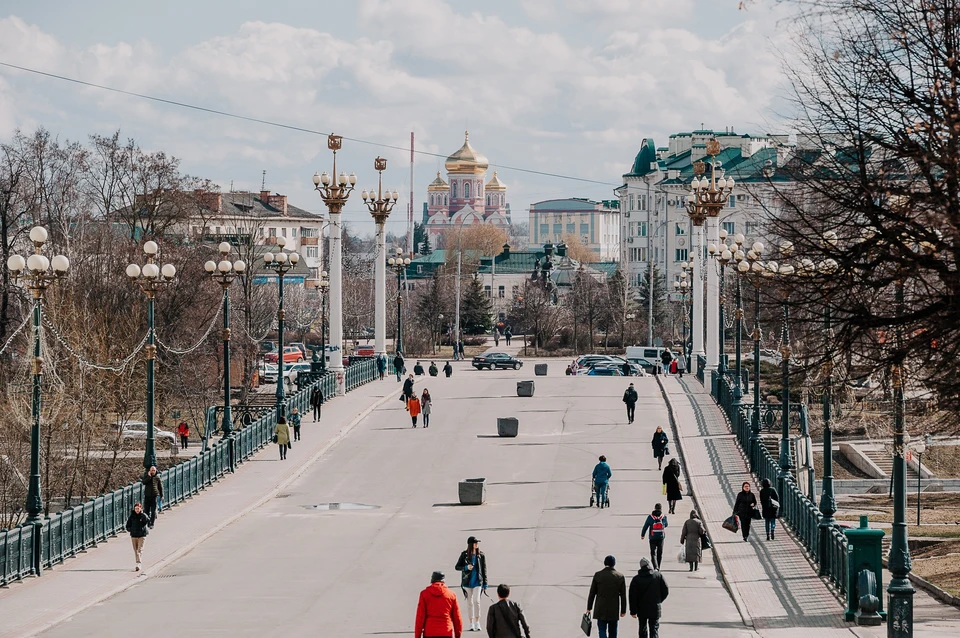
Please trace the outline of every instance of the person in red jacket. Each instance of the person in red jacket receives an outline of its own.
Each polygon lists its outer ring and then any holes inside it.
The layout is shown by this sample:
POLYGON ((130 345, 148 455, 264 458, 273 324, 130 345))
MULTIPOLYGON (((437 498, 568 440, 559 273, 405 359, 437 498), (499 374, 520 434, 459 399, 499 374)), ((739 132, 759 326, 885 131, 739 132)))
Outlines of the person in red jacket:
POLYGON ((416 616, 415 629, 415 638, 450 638, 451 634, 458 638, 462 637, 462 621, 456 596, 447 587, 444 582, 445 576, 442 572, 434 571, 431 577, 431 584, 420 592, 416 616))

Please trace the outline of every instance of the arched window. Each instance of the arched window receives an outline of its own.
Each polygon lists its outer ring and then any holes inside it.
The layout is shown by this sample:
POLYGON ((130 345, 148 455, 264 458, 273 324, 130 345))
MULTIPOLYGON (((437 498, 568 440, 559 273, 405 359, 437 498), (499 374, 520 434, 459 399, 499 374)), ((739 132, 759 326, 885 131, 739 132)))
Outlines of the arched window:
POLYGON ((455 182, 451 182, 451 198, 456 200, 457 196, 457 183, 455 182))
POLYGON ((465 181, 463 185, 463 195, 464 199, 469 199, 470 197, 470 182, 466 181, 465 181))
POLYGON ((443 204, 446 205, 448 204, 448 197, 446 194, 443 199, 443 204))
POLYGON ((486 205, 489 206, 490 206, 491 202, 490 197, 491 196, 487 195, 486 200, 486 205))

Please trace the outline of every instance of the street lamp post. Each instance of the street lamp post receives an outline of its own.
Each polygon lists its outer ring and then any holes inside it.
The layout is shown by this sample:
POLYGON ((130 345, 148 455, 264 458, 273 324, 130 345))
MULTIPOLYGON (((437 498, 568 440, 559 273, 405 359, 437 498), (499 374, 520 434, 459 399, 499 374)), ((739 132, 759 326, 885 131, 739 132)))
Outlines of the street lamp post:
POLYGON ((684 359, 685 368, 689 368, 686 364, 687 360, 687 296, 690 286, 688 280, 687 267, 685 262, 681 267, 682 271, 680 281, 674 281, 674 289, 681 294, 681 312, 682 318, 681 341, 682 345, 680 354, 684 359))
POLYGON ((31 455, 30 474, 26 503, 27 523, 32 525, 34 536, 32 563, 37 574, 41 574, 41 535, 43 503, 41 493, 40 460, 40 437, 43 361, 41 354, 41 338, 43 303, 45 293, 49 286, 63 278, 69 270, 69 259, 63 255, 55 255, 51 261, 41 253, 48 238, 47 230, 39 225, 30 230, 29 236, 34 246, 34 253, 26 258, 14 253, 7 259, 7 266, 15 283, 21 279, 33 296, 32 329, 33 334, 31 455))
MULTIPOLYGON (((781 434, 779 456, 780 472, 777 477, 779 493, 784 494, 786 482, 793 480, 792 471, 792 460, 790 440, 790 373, 789 368, 791 354, 789 324, 789 291, 788 284, 784 283, 782 306, 783 317, 780 347, 782 376, 781 421, 781 434)), ((780 279, 784 282, 796 272, 792 265, 768 262, 766 275, 780 279)), ((785 242, 781 247, 781 252, 784 257, 789 257, 792 253, 792 244, 785 242)))
MULTIPOLYGON (((218 247, 220 257, 219 261, 208 260, 204 266, 205 270, 212 279, 221 286, 223 293, 223 359, 224 403, 221 429, 223 437, 231 437, 232 429, 231 384, 231 359, 230 342, 231 338, 230 321, 230 299, 229 292, 230 286, 237 276, 244 274, 246 270, 246 264, 243 260, 230 261, 231 245, 226 242, 221 242, 218 247)), ((235 466, 231 447, 231 467, 235 466)))
POLYGON ((146 241, 143 248, 147 261, 142 267, 132 263, 127 266, 126 274, 134 284, 138 285, 145 294, 148 301, 147 317, 148 321, 148 332, 145 352, 147 368, 146 418, 147 430, 143 463, 145 470, 156 465, 155 440, 154 426, 155 422, 155 368, 156 350, 154 328, 154 310, 156 293, 166 285, 171 284, 176 274, 176 268, 171 264, 164 264, 162 268, 155 263, 160 248, 155 241, 146 241))
POLYGON ((329 290, 330 284, 327 271, 320 272, 320 279, 316 284, 320 294, 321 320, 321 336, 322 354, 320 364, 320 374, 324 375, 326 372, 327 345, 326 340, 327 307, 327 294, 329 290))
MULTIPOLYGON (((693 227, 692 244, 692 259, 691 263, 692 279, 691 284, 692 288, 691 353, 689 369, 691 373, 699 373, 699 358, 704 355, 703 296, 703 250, 703 229, 706 213, 704 208, 700 205, 698 196, 699 176, 705 172, 705 166, 703 162, 698 162, 693 165, 695 175, 691 192, 686 199, 686 209, 693 227)), ((648 259, 653 257, 648 254, 648 259)))
POLYGON ((382 172, 386 169, 387 160, 378 156, 374 161, 375 169, 378 173, 378 190, 362 190, 361 197, 374 219, 376 227, 376 250, 374 262, 375 272, 375 356, 379 358, 386 353, 385 338, 386 332, 385 321, 386 317, 385 270, 385 223, 399 198, 399 194, 396 190, 383 192, 382 187, 382 172))
POLYGON ((754 325, 752 333, 753 345, 753 408, 751 416, 750 461, 751 472, 756 472, 759 467, 760 421, 760 362, 761 344, 760 311, 762 278, 766 270, 761 258, 764 247, 762 243, 755 242, 746 256, 752 283, 755 289, 754 306, 754 325))
MULTIPOLYGON (((741 261, 744 257, 741 247, 743 240, 743 235, 736 235, 733 244, 726 244, 727 232, 722 228, 719 234, 721 242, 720 247, 713 244, 708 245, 708 254, 715 259, 719 265, 719 296, 718 303, 719 331, 718 335, 719 353, 717 372, 717 379, 721 378, 726 374, 727 370, 724 354, 725 350, 725 287, 724 282, 725 266, 732 261, 741 261)), ((716 395, 716 382, 713 386, 716 395)))
POLYGON ((922 466, 922 457, 931 441, 931 437, 928 433, 923 441, 918 441, 914 446, 914 450, 917 455, 917 461, 918 465, 917 472, 917 526, 921 526, 921 491, 922 487, 921 480, 922 476, 921 472, 922 466))
POLYGON ((284 301, 284 276, 298 264, 300 256, 295 252, 286 253, 286 238, 277 236, 276 240, 277 252, 268 251, 263 254, 264 268, 275 272, 278 277, 278 348, 276 402, 276 414, 278 419, 285 416, 285 408, 284 341, 285 320, 284 301))
POLYGON ((403 350, 402 343, 402 277, 407 267, 412 261, 408 258, 404 258, 402 250, 398 248, 396 251, 396 257, 391 257, 387 262, 397 275, 397 334, 395 346, 396 353, 402 355, 403 350))
POLYGON ((330 218, 329 245, 330 289, 331 293, 330 306, 330 334, 331 348, 334 355, 330 367, 336 376, 336 395, 344 395, 346 390, 342 359, 343 335, 342 290, 342 211, 357 181, 356 175, 352 173, 348 175, 343 172, 337 174, 336 161, 336 153, 342 146, 342 136, 330 134, 327 139, 328 149, 333 151, 333 173, 315 173, 313 180, 315 187, 328 209, 330 218))

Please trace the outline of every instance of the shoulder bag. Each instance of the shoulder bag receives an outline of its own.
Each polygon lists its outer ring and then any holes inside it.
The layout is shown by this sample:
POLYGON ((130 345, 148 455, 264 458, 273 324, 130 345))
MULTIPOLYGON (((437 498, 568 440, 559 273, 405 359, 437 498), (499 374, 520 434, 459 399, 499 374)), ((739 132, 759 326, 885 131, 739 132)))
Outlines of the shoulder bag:
MULTIPOLYGON (((509 629, 511 633, 517 638, 522 638, 520 633, 519 622, 515 623, 511 622, 508 617, 501 604, 497 603, 492 606, 496 607, 499 614, 504 623, 509 629)), ((510 605, 508 601, 506 605, 510 605)))

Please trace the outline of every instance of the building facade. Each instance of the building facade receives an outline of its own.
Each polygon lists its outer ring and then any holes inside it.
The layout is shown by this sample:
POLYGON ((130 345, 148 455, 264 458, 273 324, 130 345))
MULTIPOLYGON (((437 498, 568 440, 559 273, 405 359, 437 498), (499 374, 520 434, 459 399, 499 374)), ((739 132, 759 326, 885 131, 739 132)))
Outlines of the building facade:
POLYGON ((596 261, 619 261, 621 254, 620 242, 621 234, 621 226, 619 200, 598 202, 582 198, 567 198, 542 201, 532 204, 529 211, 529 240, 532 245, 539 245, 548 242, 561 243, 576 238, 589 250, 594 253, 596 261))

